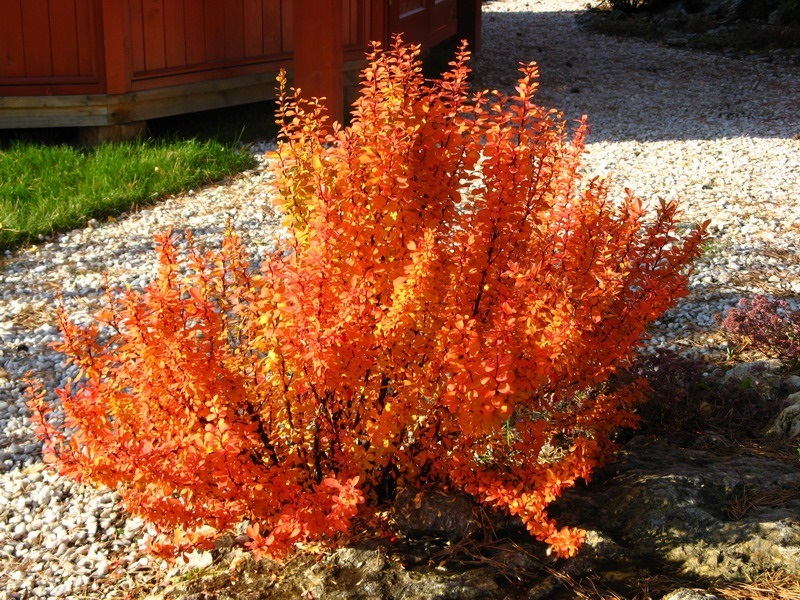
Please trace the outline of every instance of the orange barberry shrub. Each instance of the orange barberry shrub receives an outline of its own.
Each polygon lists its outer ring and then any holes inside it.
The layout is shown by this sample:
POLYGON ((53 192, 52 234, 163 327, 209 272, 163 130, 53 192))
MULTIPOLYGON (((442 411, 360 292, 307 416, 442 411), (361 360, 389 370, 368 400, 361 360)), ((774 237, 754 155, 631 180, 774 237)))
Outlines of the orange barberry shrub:
POLYGON ((177 552, 208 544, 216 537, 245 523, 254 552, 274 557, 316 541, 335 542, 351 530, 355 517, 374 511, 394 485, 462 490, 485 504, 516 515, 561 557, 575 554, 582 532, 558 526, 547 514, 547 505, 610 456, 614 428, 634 425, 638 385, 603 385, 633 354, 646 326, 686 292, 687 270, 705 235, 702 226, 677 235, 677 206, 665 202, 649 214, 632 194, 612 202, 604 180, 581 181, 580 160, 587 126, 582 120, 571 133, 561 114, 534 104, 536 68, 525 64, 513 98, 494 92, 468 94, 465 48, 440 81, 422 79, 418 48, 397 42, 388 53, 376 47, 364 72, 351 126, 331 125, 318 104, 282 90, 276 192, 289 234, 282 248, 255 270, 239 240, 231 233, 219 252, 181 251, 172 235, 159 237, 160 274, 144 292, 112 293, 97 325, 79 327, 60 314, 64 340, 59 347, 82 369, 79 379, 57 393, 65 416, 53 419, 41 393, 31 403, 48 458, 70 476, 117 488, 129 510, 156 526, 160 551, 177 552))

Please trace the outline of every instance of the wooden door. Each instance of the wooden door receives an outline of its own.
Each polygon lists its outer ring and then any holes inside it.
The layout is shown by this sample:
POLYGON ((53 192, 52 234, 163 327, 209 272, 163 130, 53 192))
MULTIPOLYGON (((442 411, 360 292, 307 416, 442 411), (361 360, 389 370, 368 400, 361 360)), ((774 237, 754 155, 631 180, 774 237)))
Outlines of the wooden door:
POLYGON ((423 48, 428 48, 456 34, 458 27, 456 4, 458 0, 391 0, 391 4, 389 16, 389 30, 391 34, 402 33, 405 42, 422 44, 423 48))

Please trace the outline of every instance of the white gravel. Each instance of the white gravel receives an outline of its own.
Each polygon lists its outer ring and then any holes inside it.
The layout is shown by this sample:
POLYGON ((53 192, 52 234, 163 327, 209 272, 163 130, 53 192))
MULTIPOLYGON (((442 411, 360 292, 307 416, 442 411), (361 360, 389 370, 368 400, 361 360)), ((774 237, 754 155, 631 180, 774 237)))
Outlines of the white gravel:
POLYGON ((41 461, 40 446, 34 439, 22 390, 24 373, 32 371, 52 388, 63 384, 69 373, 62 358, 47 346, 58 337, 52 307, 59 291, 74 318, 87 320, 102 304, 104 271, 115 284, 143 287, 155 273, 154 234, 169 229, 192 228, 199 242, 218 245, 229 217, 235 228, 250 240, 254 254, 268 250, 278 220, 271 205, 264 153, 275 144, 262 144, 252 150, 259 160, 259 168, 224 183, 169 199, 152 208, 62 235, 54 240, 7 255, 0 262, 0 440, 0 598, 122 597, 127 590, 148 587, 162 575, 158 563, 140 554, 141 523, 126 519, 116 505, 117 494, 99 492, 48 472, 41 461))
MULTIPOLYGON (((589 174, 614 171, 615 188, 629 187, 645 198, 681 198, 687 221, 712 220, 713 237, 691 283, 693 293, 655 327, 651 344, 716 355, 726 350, 714 327, 714 317, 742 297, 760 292, 800 299, 800 116, 800 67, 751 59, 735 59, 630 40, 621 40, 588 34, 577 27, 574 18, 586 0, 492 0, 484 5, 483 47, 474 60, 476 86, 512 91, 518 61, 538 61, 541 72, 540 102, 564 110, 569 119, 588 113, 593 127, 586 164, 589 174)), ((99 304, 105 271, 113 282, 144 285, 154 270, 152 235, 167 228, 192 228, 199 240, 218 241, 227 219, 263 250, 268 249, 277 222, 268 197, 267 174, 260 168, 232 181, 170 199, 153 208, 68 234, 0 258, 0 599, 123 597, 128 589, 145 590, 165 573, 137 550, 141 525, 125 518, 117 508, 115 493, 100 493, 45 471, 24 405, 22 375, 31 370, 56 386, 66 378, 63 360, 46 346, 57 337, 51 309, 56 292, 62 292, 71 312, 87 318, 99 304)))
POLYGON ((476 86, 512 92, 518 63, 536 61, 540 71, 539 102, 562 110, 570 120, 588 114, 592 128, 585 162, 589 175, 613 173, 616 190, 628 187, 645 199, 680 199, 687 222, 711 221, 712 239, 692 281, 692 294, 654 328, 652 342, 686 352, 724 356, 725 342, 714 328, 714 317, 743 297, 759 293, 781 296, 796 306, 800 288, 800 68, 762 58, 737 59, 646 42, 590 34, 579 28, 574 17, 586 6, 585 0, 497 0, 488 2, 484 9, 483 49, 474 60, 476 86))

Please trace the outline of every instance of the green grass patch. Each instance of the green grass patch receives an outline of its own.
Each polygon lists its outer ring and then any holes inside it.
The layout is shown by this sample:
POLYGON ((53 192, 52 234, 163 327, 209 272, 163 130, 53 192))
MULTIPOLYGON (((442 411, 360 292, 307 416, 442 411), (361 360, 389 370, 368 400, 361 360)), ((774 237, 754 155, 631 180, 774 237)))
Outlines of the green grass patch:
POLYGON ((233 145, 211 140, 179 140, 173 139, 102 145, 90 151, 65 145, 50 145, 17 141, 0 151, 0 250, 12 249, 60 231, 83 226, 92 218, 100 219, 153 203, 158 198, 207 183, 251 167, 255 162, 248 153, 236 150, 233 145))

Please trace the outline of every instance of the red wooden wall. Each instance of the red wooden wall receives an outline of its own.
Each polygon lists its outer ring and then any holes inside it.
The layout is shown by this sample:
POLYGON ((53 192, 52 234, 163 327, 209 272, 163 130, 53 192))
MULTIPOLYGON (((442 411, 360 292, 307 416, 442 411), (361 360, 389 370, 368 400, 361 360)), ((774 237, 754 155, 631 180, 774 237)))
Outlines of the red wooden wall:
POLYGON ((93 126, 119 125, 169 115, 267 99, 274 92, 274 77, 279 68, 297 66, 297 79, 307 91, 329 98, 339 115, 346 71, 350 85, 370 40, 390 41, 389 31, 405 32, 405 40, 417 42, 429 47, 455 34, 469 39, 476 48, 480 30, 481 0, 0 0, 0 127, 93 126), (323 26, 341 18, 341 25, 332 30, 323 26), (326 85, 316 90, 314 82, 326 80, 326 85), (295 35, 303 47, 295 52, 295 35), (331 50, 344 46, 344 56, 331 50), (341 3, 342 15, 337 14, 335 3, 341 3), (293 19, 293 8, 303 14, 293 19))
POLYGON ((0 84, 69 86, 78 93, 89 93, 102 90, 102 51, 98 0, 1 0, 0 5, 0 84))
MULTIPOLYGON (((293 49, 292 28, 292 0, 0 0, 0 95, 69 94, 110 92, 115 93, 276 70, 280 66, 288 66, 293 49)), ((344 6, 343 39, 351 58, 360 58, 374 29, 370 7, 375 0, 341 0, 344 6)))
POLYGON ((425 47, 429 47, 446 39, 456 34, 457 30, 457 0, 396 0, 391 3, 389 23, 389 30, 403 32, 405 41, 419 43, 425 47))
MULTIPOLYGON (((237 65, 244 65, 290 55, 293 50, 291 0, 129 0, 132 66, 134 80, 171 71, 187 71, 237 65)), ((364 28, 364 0, 344 0, 344 39, 346 47, 364 48, 366 32, 364 28)))

